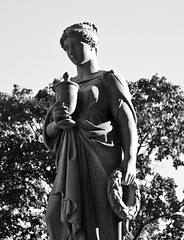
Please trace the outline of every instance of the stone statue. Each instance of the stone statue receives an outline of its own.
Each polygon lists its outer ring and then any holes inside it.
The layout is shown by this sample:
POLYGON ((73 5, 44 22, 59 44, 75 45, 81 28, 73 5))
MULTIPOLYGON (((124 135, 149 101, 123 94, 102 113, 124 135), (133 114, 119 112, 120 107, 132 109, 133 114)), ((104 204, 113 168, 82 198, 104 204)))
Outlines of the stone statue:
POLYGON ((97 57, 99 42, 99 38, 97 29, 95 25, 89 22, 84 22, 67 27, 64 31, 60 40, 61 47, 65 50, 70 60, 77 67, 77 75, 69 80, 79 86, 77 93, 77 102, 74 112, 71 114, 65 100, 54 100, 49 109, 45 119, 43 135, 45 144, 50 150, 56 152, 56 162, 57 173, 49 199, 46 220, 50 238, 54 240, 114 240, 123 239, 124 232, 121 231, 122 221, 113 211, 107 197, 107 182, 114 170, 119 169, 122 174, 122 181, 124 185, 132 185, 136 176, 136 159, 138 136, 137 138, 136 119, 136 115, 131 101, 131 97, 129 91, 126 81, 117 73, 113 71, 108 71, 100 69, 97 57), (72 124, 67 125, 65 119, 72 119, 72 124))

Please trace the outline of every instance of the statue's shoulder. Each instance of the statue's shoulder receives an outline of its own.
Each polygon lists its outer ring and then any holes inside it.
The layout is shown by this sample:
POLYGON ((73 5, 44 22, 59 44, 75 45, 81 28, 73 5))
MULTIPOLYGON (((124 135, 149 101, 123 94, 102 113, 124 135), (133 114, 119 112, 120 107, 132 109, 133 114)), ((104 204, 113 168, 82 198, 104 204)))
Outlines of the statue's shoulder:
POLYGON ((124 77, 119 73, 118 72, 113 70, 108 70, 110 71, 106 71, 104 74, 104 81, 107 83, 105 84, 111 85, 115 85, 113 84, 119 85, 119 84, 126 88, 128 91, 128 84, 124 77))

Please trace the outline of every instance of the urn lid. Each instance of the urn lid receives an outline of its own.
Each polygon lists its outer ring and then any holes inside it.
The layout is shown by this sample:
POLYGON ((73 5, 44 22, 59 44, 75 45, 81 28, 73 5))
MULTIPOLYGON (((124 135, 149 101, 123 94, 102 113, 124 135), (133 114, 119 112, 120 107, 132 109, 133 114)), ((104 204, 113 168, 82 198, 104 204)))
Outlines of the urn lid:
POLYGON ((63 76, 62 80, 56 83, 54 87, 55 90, 58 86, 66 86, 73 85, 77 87, 78 89, 79 87, 80 86, 76 83, 70 80, 68 72, 65 72, 63 75, 63 76))

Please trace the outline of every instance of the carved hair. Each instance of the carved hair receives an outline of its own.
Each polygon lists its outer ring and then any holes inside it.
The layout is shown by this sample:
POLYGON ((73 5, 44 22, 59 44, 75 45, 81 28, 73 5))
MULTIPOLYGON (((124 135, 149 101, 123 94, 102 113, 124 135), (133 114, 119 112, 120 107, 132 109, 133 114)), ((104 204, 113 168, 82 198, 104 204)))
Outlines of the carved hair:
POLYGON ((85 22, 81 23, 78 23, 71 26, 70 26, 64 30, 62 36, 60 40, 61 47, 63 48, 64 46, 64 42, 67 37, 73 38, 74 37, 77 39, 90 45, 90 46, 95 48, 96 52, 98 51, 99 39, 97 27, 92 23, 90 22, 85 22))

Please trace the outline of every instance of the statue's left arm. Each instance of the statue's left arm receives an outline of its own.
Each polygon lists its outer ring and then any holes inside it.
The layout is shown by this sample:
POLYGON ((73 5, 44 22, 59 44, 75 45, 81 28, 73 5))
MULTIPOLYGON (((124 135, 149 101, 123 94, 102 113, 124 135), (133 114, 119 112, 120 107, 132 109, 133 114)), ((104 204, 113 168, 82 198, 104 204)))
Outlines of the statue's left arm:
POLYGON ((125 80, 119 75, 113 72, 110 72, 107 77, 107 79, 109 90, 109 97, 110 109, 114 120, 118 126, 124 157, 122 160, 121 167, 123 172, 124 184, 130 184, 134 179, 136 175, 136 162, 137 150, 138 140, 136 122, 136 116, 134 108, 131 101, 131 96, 129 92, 128 86, 125 80))

